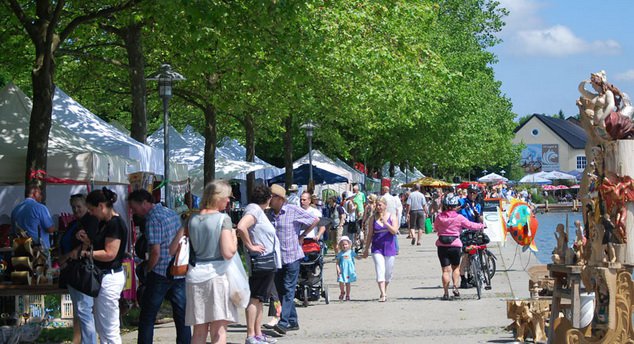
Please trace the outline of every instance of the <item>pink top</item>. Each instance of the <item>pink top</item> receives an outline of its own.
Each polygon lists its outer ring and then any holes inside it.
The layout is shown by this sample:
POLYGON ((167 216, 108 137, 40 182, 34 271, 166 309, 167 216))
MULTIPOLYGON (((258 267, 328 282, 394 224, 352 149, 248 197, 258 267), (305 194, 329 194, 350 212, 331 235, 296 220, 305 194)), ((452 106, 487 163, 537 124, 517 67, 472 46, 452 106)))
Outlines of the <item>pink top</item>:
POLYGON ((436 231, 438 236, 456 236, 456 239, 450 244, 444 244, 437 240, 436 242, 436 246, 442 246, 463 247, 459 237, 463 229, 482 230, 485 226, 484 224, 472 222, 470 221, 462 215, 453 210, 441 212, 436 218, 434 225, 434 231, 436 231))

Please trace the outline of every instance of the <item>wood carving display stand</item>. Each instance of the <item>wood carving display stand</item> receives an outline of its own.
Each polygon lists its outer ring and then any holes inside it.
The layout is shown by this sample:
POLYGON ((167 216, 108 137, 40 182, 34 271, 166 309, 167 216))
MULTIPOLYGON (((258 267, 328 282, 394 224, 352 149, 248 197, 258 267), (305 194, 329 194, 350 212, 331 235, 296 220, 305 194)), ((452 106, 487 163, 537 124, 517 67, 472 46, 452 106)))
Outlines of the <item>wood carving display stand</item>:
POLYGON ((572 326, 579 329, 581 316, 580 312, 581 306, 580 296, 581 266, 573 265, 548 264, 547 267, 554 282, 553 294, 551 308, 551 312, 548 333, 549 343, 554 343, 551 338, 554 338, 554 327, 555 319, 559 318, 559 313, 561 309, 561 299, 570 299, 570 304, 572 316, 572 326))
POLYGON ((586 337, 583 332, 566 319, 559 319, 555 322, 551 315, 551 328, 549 328, 549 343, 586 344, 611 344, 634 343, 634 331, 632 325, 632 316, 634 296, 634 286, 631 273, 626 269, 619 269, 616 275, 616 279, 610 289, 610 304, 613 309, 610 309, 611 318, 609 322, 610 324, 600 338, 594 336, 590 337, 586 337), (554 328, 556 335, 550 336, 554 328))
POLYGON ((538 299, 514 300, 507 300, 507 317, 513 321, 506 329, 515 332, 515 340, 523 343, 527 337, 533 338, 533 343, 542 343, 546 341, 545 326, 545 320, 548 316, 550 305, 550 300, 545 298, 538 299))

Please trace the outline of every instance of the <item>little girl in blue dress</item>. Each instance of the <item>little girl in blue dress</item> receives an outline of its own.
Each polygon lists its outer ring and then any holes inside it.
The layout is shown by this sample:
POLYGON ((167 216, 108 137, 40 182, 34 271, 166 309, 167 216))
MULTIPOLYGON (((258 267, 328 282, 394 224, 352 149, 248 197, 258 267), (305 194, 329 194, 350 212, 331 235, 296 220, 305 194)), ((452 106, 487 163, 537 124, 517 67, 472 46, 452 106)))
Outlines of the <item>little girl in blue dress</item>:
POLYGON ((351 249, 352 243, 348 236, 342 236, 338 243, 339 252, 336 256, 338 280, 340 288, 340 293, 339 300, 343 300, 350 301, 350 294, 351 282, 356 282, 355 258, 358 255, 351 249))

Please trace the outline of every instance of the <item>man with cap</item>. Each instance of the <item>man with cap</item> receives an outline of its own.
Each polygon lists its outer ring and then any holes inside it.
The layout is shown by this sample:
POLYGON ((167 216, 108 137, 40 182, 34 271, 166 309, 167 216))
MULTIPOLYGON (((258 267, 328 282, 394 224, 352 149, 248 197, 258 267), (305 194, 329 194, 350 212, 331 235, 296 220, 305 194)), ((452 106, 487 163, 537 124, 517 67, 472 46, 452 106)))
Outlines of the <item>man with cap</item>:
POLYGON ((272 197, 267 215, 276 229, 277 236, 279 240, 282 262, 282 267, 276 272, 275 281, 277 290, 282 306, 282 310, 279 322, 273 329, 282 335, 289 331, 299 329, 298 316, 295 307, 294 299, 300 268, 300 261, 305 257, 301 247, 303 240, 319 222, 319 218, 312 215, 300 207, 287 203, 285 189, 275 183, 271 188, 272 197))
POLYGON ((293 205, 300 206, 300 198, 298 195, 298 185, 296 184, 292 184, 289 188, 288 190, 289 194, 287 198, 287 203, 293 205))

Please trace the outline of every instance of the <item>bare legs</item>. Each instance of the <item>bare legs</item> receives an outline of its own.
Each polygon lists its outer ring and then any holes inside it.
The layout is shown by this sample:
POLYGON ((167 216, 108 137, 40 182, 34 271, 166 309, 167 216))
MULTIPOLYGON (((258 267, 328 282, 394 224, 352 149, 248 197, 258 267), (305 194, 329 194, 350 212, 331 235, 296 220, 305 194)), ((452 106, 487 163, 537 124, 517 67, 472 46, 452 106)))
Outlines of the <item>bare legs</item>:
POLYGON ((454 290, 458 288, 460 281, 460 265, 453 265, 449 266, 442 267, 442 284, 444 292, 444 295, 448 296, 448 290, 452 278, 453 282, 454 290))
POLYGON ((262 336, 261 327, 263 310, 263 306, 259 299, 251 298, 249 303, 246 309, 247 331, 247 337, 262 336))
POLYGON ((350 301, 350 297, 351 283, 347 283, 339 282, 340 289, 340 293, 339 300, 343 300, 345 295, 345 299, 350 301))
POLYGON ((224 320, 219 321, 214 321, 210 323, 207 323, 195 325, 193 327, 192 344, 206 344, 207 335, 211 334, 213 344, 226 344, 226 329, 229 322, 224 320))

